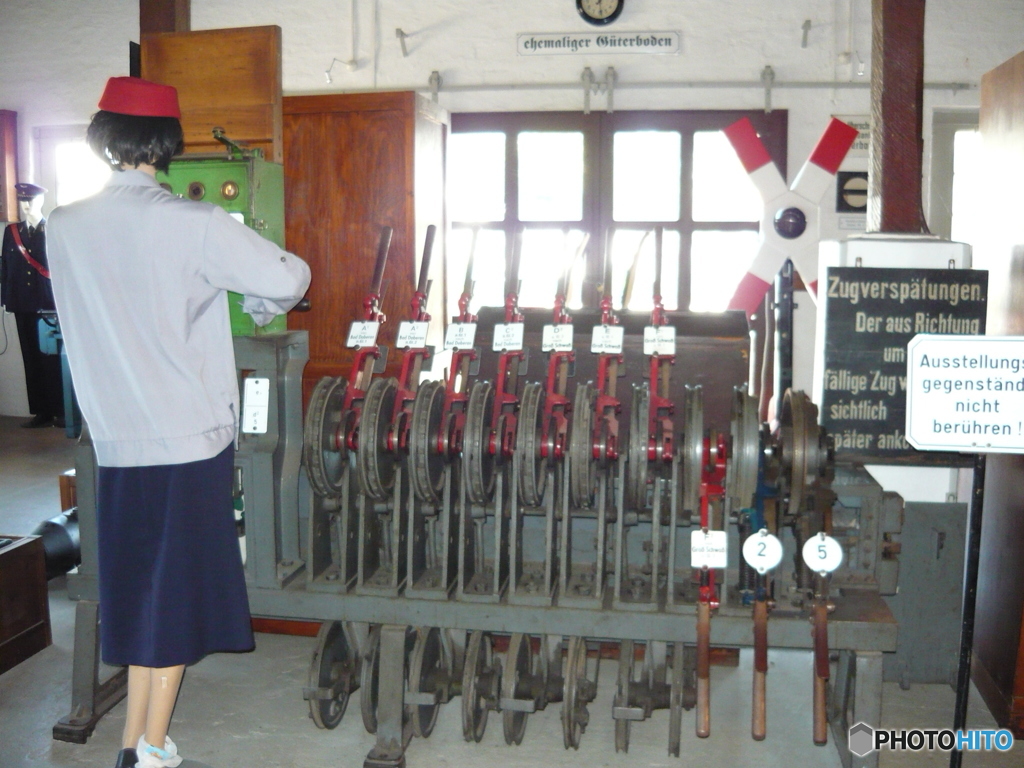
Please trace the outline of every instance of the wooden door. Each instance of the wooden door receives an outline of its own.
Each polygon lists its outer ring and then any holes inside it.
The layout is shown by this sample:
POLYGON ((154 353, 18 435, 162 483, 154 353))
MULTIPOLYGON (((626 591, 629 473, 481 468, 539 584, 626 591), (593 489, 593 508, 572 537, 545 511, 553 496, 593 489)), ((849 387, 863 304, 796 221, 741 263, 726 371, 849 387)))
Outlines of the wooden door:
MULTIPOLYGON (((999 725, 1011 727, 1017 737, 1024 737, 1024 542, 1024 456, 989 455, 987 466, 973 664, 974 680, 999 725)), ((983 241, 974 244, 974 267, 989 270, 989 310, 987 325, 990 335, 1024 335, 1024 187, 1020 184, 1024 174, 1024 52, 982 76, 980 124, 984 145, 984 182, 982 192, 986 197, 983 241)))
MULTIPOLYGON (((389 320, 382 329, 380 343, 393 347, 398 321, 407 317, 427 224, 434 224, 439 230, 430 271, 432 276, 431 311, 440 320, 444 303, 444 261, 443 152, 447 117, 442 109, 412 92, 389 93, 285 97, 283 118, 287 248, 309 262, 313 276, 310 290, 311 312, 290 316, 290 327, 309 330, 310 360, 305 373, 305 396, 321 376, 348 375, 352 354, 344 345, 350 323, 361 315, 363 299, 368 289, 381 228, 391 226, 394 231, 384 282, 383 309, 389 320)), ((398 355, 392 348, 388 368, 394 372, 398 355)))

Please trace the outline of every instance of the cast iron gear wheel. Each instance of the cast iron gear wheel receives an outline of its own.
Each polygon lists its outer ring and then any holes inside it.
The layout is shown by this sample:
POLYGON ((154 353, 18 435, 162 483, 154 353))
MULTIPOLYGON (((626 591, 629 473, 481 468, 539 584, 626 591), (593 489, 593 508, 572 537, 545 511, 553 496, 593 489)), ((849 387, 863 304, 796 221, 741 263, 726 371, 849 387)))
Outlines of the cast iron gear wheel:
POLYGON ((517 425, 516 447, 518 462, 518 487, 521 503, 528 506, 538 506, 542 503, 546 483, 549 458, 541 456, 541 445, 543 434, 543 425, 545 389, 539 382, 528 382, 524 388, 517 425))
MULTIPOLYGON (((421 693, 433 693, 451 677, 452 663, 452 652, 447 643, 447 631, 436 627, 422 627, 417 630, 415 642, 410 657, 408 679, 410 690, 414 687, 421 693)), ((440 706, 440 701, 429 705, 412 705, 408 706, 413 733, 420 738, 429 737, 435 726, 440 706)))
POLYGON ((685 415, 682 463, 683 481, 683 509, 693 514, 698 514, 700 510, 700 493, 701 477, 704 458, 704 426, 702 388, 698 387, 685 387, 684 398, 684 411, 685 415))
MULTIPOLYGON (((308 677, 308 688, 318 691, 329 690, 336 685, 343 675, 349 675, 352 682, 358 675, 359 659, 357 650, 352 646, 341 621, 329 621, 323 623, 318 634, 316 648, 310 666, 308 677)), ((318 728, 333 729, 340 723, 346 710, 350 694, 349 687, 343 687, 329 698, 313 697, 309 700, 311 717, 318 728)))
POLYGON ((303 439, 304 459, 310 484, 317 495, 325 497, 340 495, 348 459, 343 436, 338 432, 343 422, 341 413, 348 382, 342 377, 322 377, 314 387, 305 418, 303 439))
POLYGON ((381 625, 372 625, 369 633, 360 671, 360 708, 364 726, 370 734, 375 734, 377 729, 377 712, 379 688, 381 625))
POLYGON ((375 379, 368 388, 363 404, 360 422, 357 458, 357 477, 361 491, 370 498, 379 501, 387 499, 394 482, 396 459, 395 454, 387 450, 386 442, 398 384, 394 377, 375 379))
MULTIPOLYGON (((532 683, 534 671, 534 655, 530 636, 522 633, 513 633, 510 638, 502 678, 502 699, 533 700, 532 683)), ((507 744, 521 744, 525 731, 528 712, 506 709, 502 711, 504 737, 507 744)))
POLYGON ((464 740, 472 742, 480 742, 485 732, 489 712, 500 689, 500 667, 496 667, 492 661, 492 650, 490 637, 482 631, 476 630, 469 635, 466 646, 462 682, 462 723, 464 740))
MULTIPOLYGON (((634 644, 632 640, 623 640, 620 645, 619 654, 619 663, 616 692, 613 702, 613 707, 620 708, 630 708, 630 690, 633 680, 635 661, 635 655, 634 644)), ((615 718, 615 746, 616 752, 628 752, 631 721, 625 718, 615 718)))
POLYGON ((569 429, 569 468, 570 489, 573 506, 587 509, 593 505, 597 484, 596 460, 593 455, 594 403, 597 393, 596 387, 589 383, 579 383, 576 388, 572 416, 569 429))
POLYGON ((589 722, 589 713, 587 705, 593 698, 595 692, 593 683, 587 679, 587 649, 584 637, 573 636, 569 639, 565 663, 565 675, 563 683, 563 700, 561 712, 564 745, 566 749, 578 749, 581 737, 589 722))
POLYGON ((445 398, 445 385, 438 381, 428 381, 420 385, 413 404, 409 436, 409 460, 411 484, 417 498, 426 503, 436 506, 441 504, 443 492, 446 458, 438 449, 438 441, 445 398))
POLYGON ((627 507, 637 511, 647 508, 649 467, 648 456, 649 435, 648 430, 648 416, 650 396, 646 383, 634 387, 630 417, 630 427, 626 487, 627 507))
POLYGON ((494 399, 494 390, 490 381, 475 381, 471 387, 468 399, 465 427, 463 452, 464 456, 464 473, 469 500, 477 504, 486 504, 493 494, 495 482, 494 459, 489 450, 491 431, 490 422, 494 399))
POLYGON ((734 501, 735 508, 742 509, 753 506, 757 485, 760 454, 760 427, 757 410, 757 399, 745 393, 743 387, 735 387, 733 394, 731 428, 731 445, 726 464, 726 492, 734 501))

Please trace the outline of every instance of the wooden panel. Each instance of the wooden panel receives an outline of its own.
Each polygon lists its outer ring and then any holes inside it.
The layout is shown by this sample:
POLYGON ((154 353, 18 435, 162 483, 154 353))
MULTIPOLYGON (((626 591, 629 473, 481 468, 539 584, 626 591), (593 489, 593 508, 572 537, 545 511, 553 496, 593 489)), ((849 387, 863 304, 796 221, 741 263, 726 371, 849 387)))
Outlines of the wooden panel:
POLYGON ((15 185, 17 181, 17 113, 9 110, 0 110, 0 221, 13 221, 18 219, 15 185))
POLYGON ((191 12, 190 0, 140 0, 139 4, 140 12, 140 34, 168 32, 185 32, 190 31, 191 12))
MULTIPOLYGON (((1000 725, 1013 727, 1018 737, 1024 737, 1024 501, 1019 490, 1024 484, 1024 456, 990 455, 987 467, 974 651, 980 690, 1000 725)), ((1024 216, 1024 190, 1020 183, 1024 169, 1024 52, 982 76, 980 123, 984 146, 983 179, 979 192, 984 195, 982 221, 972 230, 984 233, 983 240, 975 244, 974 267, 990 270, 988 330, 990 335, 1024 334, 1024 216)))
POLYGON ((216 126, 224 128, 229 138, 263 149, 267 158, 280 163, 283 157, 281 137, 281 29, 276 26, 267 26, 177 33, 142 34, 142 77, 178 87, 187 154, 218 151, 224 148, 212 138, 211 129, 216 126))
MULTIPOLYGON (((417 198, 430 196, 435 202, 443 197, 440 171, 433 186, 416 186, 416 153, 441 152, 442 142, 416 141, 417 115, 431 110, 413 92, 289 97, 284 100, 286 246, 309 262, 313 276, 310 292, 311 312, 291 315, 290 326, 310 331, 310 360, 305 372, 306 394, 322 375, 348 375, 352 354, 343 346, 350 323, 362 314, 362 300, 368 288, 380 232, 385 224, 395 231, 384 279, 383 310, 390 317, 381 334, 381 343, 392 347, 399 320, 408 315, 425 228, 430 222, 442 229, 441 209, 436 205, 417 220, 417 198)), ((436 295, 443 296, 443 236, 435 246, 437 277, 434 284, 436 295)), ((389 360, 389 374, 397 373, 398 354, 392 350, 389 360)), ((435 132, 443 131, 442 120, 431 123, 435 132)))
POLYGON ((0 539, 8 539, 13 542, 0 548, 0 674, 51 644, 51 635, 44 553, 41 539, 35 536, 21 537, 0 535, 0 539))

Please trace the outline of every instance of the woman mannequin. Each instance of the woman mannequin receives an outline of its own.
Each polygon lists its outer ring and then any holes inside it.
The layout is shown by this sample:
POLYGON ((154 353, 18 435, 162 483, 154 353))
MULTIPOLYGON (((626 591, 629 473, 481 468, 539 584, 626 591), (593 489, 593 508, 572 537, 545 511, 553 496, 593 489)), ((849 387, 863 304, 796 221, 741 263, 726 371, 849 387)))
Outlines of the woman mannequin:
POLYGON ((99 467, 97 511, 99 542, 101 645, 105 663, 128 666, 128 713, 117 768, 175 768, 182 760, 167 732, 184 668, 214 651, 246 651, 254 647, 231 500, 232 465, 239 404, 226 291, 244 294, 243 308, 262 326, 296 304, 309 286, 309 269, 303 261, 262 238, 214 205, 181 199, 160 187, 154 178, 183 147, 176 89, 136 78, 110 77, 86 136, 90 146, 116 170, 103 190, 90 198, 54 210, 49 219, 48 252, 54 292, 79 403, 93 439, 99 467))

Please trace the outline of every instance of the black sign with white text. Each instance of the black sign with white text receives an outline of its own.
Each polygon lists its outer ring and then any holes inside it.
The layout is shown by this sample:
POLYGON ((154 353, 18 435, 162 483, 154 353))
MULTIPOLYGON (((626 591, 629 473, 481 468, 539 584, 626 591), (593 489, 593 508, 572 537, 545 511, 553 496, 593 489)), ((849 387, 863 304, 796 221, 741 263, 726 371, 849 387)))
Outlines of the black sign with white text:
POLYGON ((827 298, 825 326, 823 395, 821 405, 821 423, 833 437, 837 459, 878 463, 958 463, 960 458, 942 454, 918 452, 905 439, 907 344, 917 333, 984 335, 987 306, 987 270, 905 269, 842 267, 828 269, 826 283, 818 288, 827 298))

